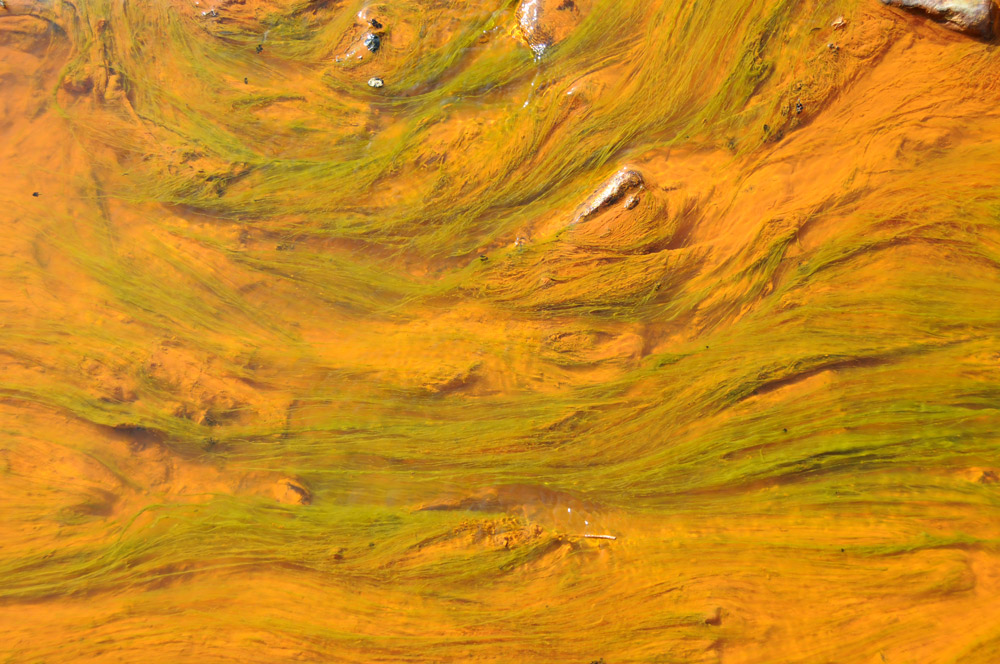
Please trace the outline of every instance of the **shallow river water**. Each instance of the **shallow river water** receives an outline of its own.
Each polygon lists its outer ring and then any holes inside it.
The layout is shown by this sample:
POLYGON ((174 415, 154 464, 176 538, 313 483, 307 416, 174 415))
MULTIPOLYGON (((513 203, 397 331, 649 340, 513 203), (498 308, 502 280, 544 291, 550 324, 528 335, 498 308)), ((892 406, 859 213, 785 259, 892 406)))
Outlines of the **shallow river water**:
POLYGON ((1000 57, 993 42, 872 0, 394 0, 4 0, 0 21, 0 662, 460 662, 897 663, 1000 662, 1000 57))

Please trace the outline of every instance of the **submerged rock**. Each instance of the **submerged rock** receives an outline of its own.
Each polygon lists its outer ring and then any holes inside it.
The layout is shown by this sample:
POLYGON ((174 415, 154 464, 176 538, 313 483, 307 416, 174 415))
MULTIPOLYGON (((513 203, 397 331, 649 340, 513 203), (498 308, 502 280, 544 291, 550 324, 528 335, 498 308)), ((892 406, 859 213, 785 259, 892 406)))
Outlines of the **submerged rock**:
MULTIPOLYGON (((618 202, 632 191, 642 189, 644 184, 643 176, 637 171, 626 167, 616 173, 599 189, 591 195, 577 211, 573 221, 574 224, 583 221, 618 202)), ((626 209, 633 209, 638 203, 638 199, 634 204, 626 205, 626 209)))
POLYGON ((590 0, 521 0, 516 11, 520 32, 528 45, 537 56, 541 56, 549 47, 562 40, 576 27, 589 5, 590 0))
POLYGON ((981 484, 995 484, 1000 483, 1000 478, 996 470, 983 470, 976 481, 981 484))
POLYGON ((721 607, 717 607, 705 618, 704 623, 711 626, 719 626, 722 624, 722 620, 724 616, 724 612, 721 607))
POLYGON ((62 85, 63 89, 72 94, 79 95, 90 93, 94 86, 94 81, 92 76, 86 73, 81 73, 76 76, 67 76, 63 81, 62 85))
POLYGON ((626 166, 617 171, 594 191, 576 210, 562 237, 567 244, 581 249, 620 253, 645 253, 658 246, 665 246, 675 234, 678 222, 678 214, 671 214, 667 189, 647 183, 647 178, 637 170, 626 166))
POLYGON ((271 494, 279 503, 295 505, 309 505, 312 501, 312 495, 308 488, 300 480, 293 478, 281 478, 271 486, 271 494))
POLYGON ((882 0, 883 4, 923 13, 951 29, 986 39, 993 38, 996 13, 994 0, 882 0))

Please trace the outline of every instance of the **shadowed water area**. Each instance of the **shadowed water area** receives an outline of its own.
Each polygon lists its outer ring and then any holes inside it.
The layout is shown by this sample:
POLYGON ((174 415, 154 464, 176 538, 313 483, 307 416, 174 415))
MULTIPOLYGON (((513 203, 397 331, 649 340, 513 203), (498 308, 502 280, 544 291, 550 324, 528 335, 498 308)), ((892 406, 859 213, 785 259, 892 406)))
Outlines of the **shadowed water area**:
POLYGON ((0 662, 319 662, 996 663, 1000 658, 1000 59, 989 24, 966 26, 952 8, 914 12, 875 0, 398 0, 4 0, 0 12, 0 662))

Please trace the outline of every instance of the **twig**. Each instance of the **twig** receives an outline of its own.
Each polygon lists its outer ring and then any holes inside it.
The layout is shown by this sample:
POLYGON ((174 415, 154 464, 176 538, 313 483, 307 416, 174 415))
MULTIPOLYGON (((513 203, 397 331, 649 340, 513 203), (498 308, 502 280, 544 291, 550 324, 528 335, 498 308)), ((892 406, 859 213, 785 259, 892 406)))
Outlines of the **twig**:
POLYGON ((581 536, 584 538, 598 539, 615 540, 618 538, 616 536, 606 535, 585 534, 581 536))

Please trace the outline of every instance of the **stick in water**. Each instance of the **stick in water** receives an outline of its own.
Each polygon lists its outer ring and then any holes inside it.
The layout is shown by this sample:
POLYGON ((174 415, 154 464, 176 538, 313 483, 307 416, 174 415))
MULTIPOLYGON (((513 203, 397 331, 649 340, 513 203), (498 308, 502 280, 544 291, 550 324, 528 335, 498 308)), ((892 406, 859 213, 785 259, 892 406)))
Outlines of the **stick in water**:
POLYGON ((606 535, 585 534, 581 536, 584 538, 601 539, 612 540, 616 540, 617 538, 616 536, 606 535))

